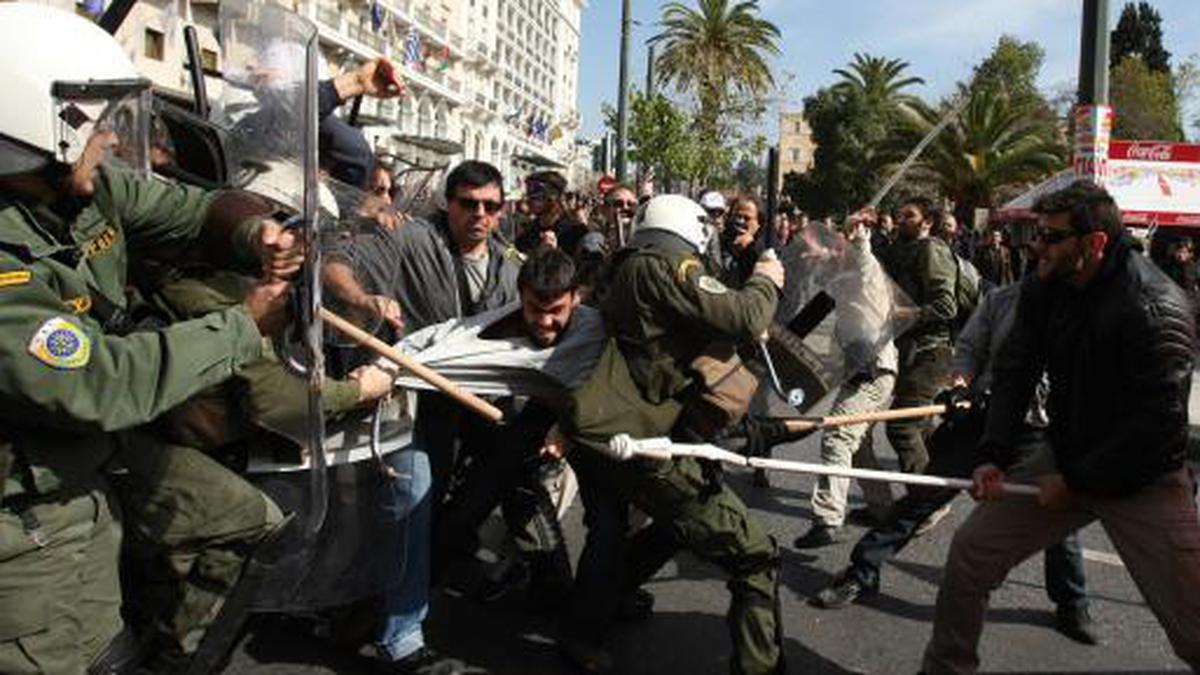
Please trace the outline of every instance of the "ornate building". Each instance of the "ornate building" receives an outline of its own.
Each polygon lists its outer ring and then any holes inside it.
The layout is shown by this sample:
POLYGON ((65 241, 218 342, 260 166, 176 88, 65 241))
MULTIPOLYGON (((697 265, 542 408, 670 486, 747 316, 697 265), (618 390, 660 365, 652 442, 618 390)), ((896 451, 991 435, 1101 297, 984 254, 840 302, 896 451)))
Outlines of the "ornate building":
MULTIPOLYGON (((581 15, 587 0, 273 0, 311 20, 317 26, 327 74, 336 73, 379 55, 386 55, 401 68, 408 94, 396 101, 364 100, 359 112, 367 138, 378 150, 409 159, 423 159, 428 150, 461 149, 448 160, 480 159, 495 163, 504 173, 509 190, 520 188, 522 175, 541 168, 568 168, 576 158, 575 136, 580 122, 577 99, 581 15), (417 137, 442 143, 412 143, 417 137)), ((140 69, 161 88, 183 94, 190 91, 182 34, 185 24, 198 29, 202 63, 212 74, 220 71, 219 47, 214 36, 219 2, 215 0, 139 0, 116 35, 140 69)), ((45 0, 84 13, 98 10, 102 0, 45 0)))

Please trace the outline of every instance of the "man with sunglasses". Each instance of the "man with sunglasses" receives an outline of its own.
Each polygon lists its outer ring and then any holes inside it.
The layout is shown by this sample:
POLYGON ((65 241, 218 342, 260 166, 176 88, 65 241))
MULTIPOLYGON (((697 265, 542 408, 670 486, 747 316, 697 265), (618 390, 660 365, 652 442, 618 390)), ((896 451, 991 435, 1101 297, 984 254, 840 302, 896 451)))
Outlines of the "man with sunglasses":
POLYGON ((1200 669, 1200 597, 1194 592, 1200 580, 1200 524, 1194 499, 1194 480, 1184 465, 1188 433, 1188 400, 1195 357, 1195 329, 1186 297, 1141 251, 1122 225, 1120 210, 1103 187, 1081 181, 1039 200, 1034 209, 1040 216, 1035 277, 1024 279, 1013 329, 993 361, 993 385, 981 448, 990 461, 975 470, 973 494, 981 501, 954 538, 939 591, 933 633, 923 661, 927 674, 974 673, 979 667, 977 648, 989 595, 1021 561, 1072 531, 1099 519, 1177 653, 1193 670, 1200 669), (1044 369, 1049 375, 1049 455, 1041 471, 1028 471, 1041 490, 1038 499, 1004 497, 1001 485, 1014 456, 1025 407, 1044 369))
POLYGON ((620 243, 631 235, 632 225, 638 205, 637 197, 632 187, 625 185, 616 185, 605 194, 603 205, 601 210, 606 237, 609 244, 609 249, 614 251, 620 248, 620 243))
MULTIPOLYGON (((450 320, 474 316, 518 301, 518 263, 494 234, 504 205, 503 178, 494 165, 470 160, 455 167, 446 178, 445 209, 430 220, 414 219, 393 230, 378 229, 361 235, 328 254, 324 277, 330 292, 346 302, 365 308, 399 307, 404 329, 411 332, 450 320)), ((387 456, 404 480, 395 482, 393 493, 387 496, 386 515, 395 521, 407 548, 399 553, 406 564, 391 565, 400 573, 386 584, 384 629, 377 642, 381 656, 395 673, 464 672, 461 662, 441 657, 425 646, 422 625, 427 612, 430 587, 431 530, 436 530, 434 505, 442 505, 454 469, 464 456, 501 448, 507 451, 520 443, 513 437, 528 426, 519 415, 503 429, 487 424, 439 392, 420 392, 412 450, 387 456)), ((559 528, 545 488, 535 481, 523 481, 514 489, 530 497, 529 508, 522 510, 521 519, 506 522, 533 571, 535 584, 565 586, 560 537, 541 538, 538 534, 559 528)), ((394 329, 400 326, 400 316, 392 316, 394 329)), ((498 403, 505 407, 512 403, 507 399, 498 403)))

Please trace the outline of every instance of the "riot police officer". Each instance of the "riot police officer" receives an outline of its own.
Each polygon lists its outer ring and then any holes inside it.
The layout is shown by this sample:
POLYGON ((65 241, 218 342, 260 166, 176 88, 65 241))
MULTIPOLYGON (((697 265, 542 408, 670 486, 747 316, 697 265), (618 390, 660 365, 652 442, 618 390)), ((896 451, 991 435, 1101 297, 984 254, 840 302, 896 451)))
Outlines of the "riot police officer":
POLYGON ((776 544, 749 515, 743 502, 722 482, 718 470, 688 458, 658 464, 639 460, 619 462, 601 454, 611 437, 622 432, 638 438, 668 435, 690 441, 707 438, 744 414, 757 383, 736 357, 735 342, 760 339, 772 319, 785 272, 777 261, 759 261, 742 289, 729 288, 709 273, 702 258, 713 232, 703 208, 678 194, 653 198, 641 208, 631 245, 616 258, 611 289, 603 308, 612 337, 591 379, 573 393, 568 425, 574 441, 583 446, 569 455, 580 479, 589 535, 578 567, 576 590, 560 643, 569 658, 596 671, 611 665, 596 644, 615 615, 621 596, 631 593, 682 547, 721 567, 729 575, 732 598, 728 616, 733 652, 730 667, 733 674, 782 672, 781 626, 777 603, 778 557, 776 544), (631 542, 623 536, 629 502, 653 517, 654 523, 631 542))
POLYGON ((146 90, 119 44, 99 27, 69 13, 23 2, 0 5, 0 88, 21 105, 6 105, 0 113, 0 328, 0 475, 0 672, 73 674, 101 666, 122 634, 117 558, 121 540, 111 489, 101 470, 130 429, 148 422, 204 388, 221 382, 262 355, 263 334, 283 322, 286 282, 255 284, 241 304, 157 330, 121 333, 130 263, 193 253, 227 266, 233 260, 249 269, 268 268, 280 277, 296 271, 302 259, 293 239, 254 214, 249 196, 236 192, 207 193, 150 179, 133 170, 146 149, 131 132, 149 127, 132 122, 150 111, 138 107, 146 90), (105 158, 121 157, 124 169, 105 158))

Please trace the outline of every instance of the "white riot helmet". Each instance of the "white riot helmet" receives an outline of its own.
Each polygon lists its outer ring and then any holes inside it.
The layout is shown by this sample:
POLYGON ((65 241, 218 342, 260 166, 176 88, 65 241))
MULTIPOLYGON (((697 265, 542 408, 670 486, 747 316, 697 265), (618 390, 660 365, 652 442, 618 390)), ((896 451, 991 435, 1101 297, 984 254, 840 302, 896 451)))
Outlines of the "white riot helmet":
POLYGON ((635 234, 646 230, 657 230, 670 232, 682 238, 700 254, 705 253, 713 234, 713 230, 706 211, 698 204, 689 198, 679 195, 661 195, 650 199, 639 209, 635 224, 635 234))
POLYGON ((4 92, 7 103, 0 107, 0 176, 35 171, 52 160, 70 164, 76 160, 94 131, 99 128, 117 131, 122 138, 122 154, 131 153, 138 160, 148 158, 149 114, 148 107, 149 81, 138 79, 138 73, 118 42, 99 26, 71 13, 38 4, 22 2, 0 2, 0 91, 4 92), (128 141, 136 138, 144 139, 134 148, 128 141))

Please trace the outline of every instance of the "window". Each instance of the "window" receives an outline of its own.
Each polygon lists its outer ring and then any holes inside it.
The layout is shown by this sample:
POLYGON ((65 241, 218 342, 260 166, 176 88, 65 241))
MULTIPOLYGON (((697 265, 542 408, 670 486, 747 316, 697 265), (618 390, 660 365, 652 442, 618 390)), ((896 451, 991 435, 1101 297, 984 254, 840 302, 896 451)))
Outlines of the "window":
POLYGON ((144 39, 144 54, 147 58, 160 61, 164 60, 165 52, 165 37, 163 33, 152 28, 146 28, 144 39))
POLYGON ((801 160, 801 153, 800 149, 796 148, 792 148, 790 151, 790 163, 799 163, 801 160))
POLYGON ((804 134, 803 127, 803 121, 794 121, 794 134, 804 134))

